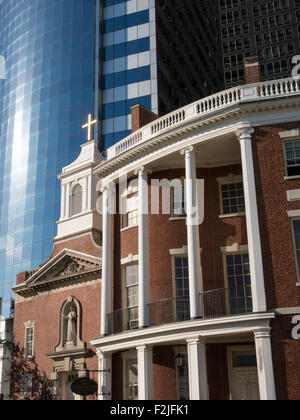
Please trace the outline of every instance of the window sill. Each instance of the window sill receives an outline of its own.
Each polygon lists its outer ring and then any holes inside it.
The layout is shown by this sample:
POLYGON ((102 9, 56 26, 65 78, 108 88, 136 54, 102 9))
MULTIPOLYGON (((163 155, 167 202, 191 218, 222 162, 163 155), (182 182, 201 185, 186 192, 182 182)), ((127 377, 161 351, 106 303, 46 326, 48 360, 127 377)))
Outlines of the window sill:
POLYGON ((139 226, 137 225, 132 225, 134 226, 129 226, 121 229, 121 230, 119 231, 124 232, 131 229, 136 228, 139 226))
POLYGON ((284 179, 285 180, 287 181, 292 180, 300 179, 300 175, 297 175, 293 176, 285 176, 284 179))
POLYGON ((226 218, 241 217, 246 215, 246 213, 244 212, 240 212, 242 213, 235 213, 223 215, 219 215, 220 220, 221 219, 226 218))
POLYGON ((186 216, 178 217, 177 217, 173 216, 175 217, 171 217, 170 216, 169 221, 171 221, 186 220, 186 216))

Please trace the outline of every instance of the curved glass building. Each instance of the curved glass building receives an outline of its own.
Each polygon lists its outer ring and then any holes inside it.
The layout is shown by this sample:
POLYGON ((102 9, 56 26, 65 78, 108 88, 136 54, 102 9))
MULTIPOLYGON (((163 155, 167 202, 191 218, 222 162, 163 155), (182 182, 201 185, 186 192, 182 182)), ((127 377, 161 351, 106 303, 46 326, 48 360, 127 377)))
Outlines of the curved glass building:
POLYGON ((101 121, 94 137, 100 141, 102 151, 128 135, 131 129, 130 109, 138 103, 161 115, 222 89, 222 69, 218 63, 216 39, 217 21, 214 12, 218 1, 180 0, 0 0, 0 297, 3 303, 3 316, 9 315, 11 292, 17 273, 35 268, 48 259, 52 250, 52 240, 56 235, 56 222, 59 218, 60 206, 60 190, 57 175, 78 156, 80 145, 86 137, 81 128, 91 112, 101 121))
POLYGON ((12 286, 18 273, 38 266, 48 258, 52 250, 52 240, 56 233, 55 221, 59 219, 60 201, 60 185, 56 178, 62 167, 68 164, 76 158, 84 137, 80 127, 89 113, 93 113, 94 72, 95 0, 0 0, 0 55, 5 58, 6 78, 0 81, 0 297, 3 301, 3 315, 7 316, 9 312, 12 286))

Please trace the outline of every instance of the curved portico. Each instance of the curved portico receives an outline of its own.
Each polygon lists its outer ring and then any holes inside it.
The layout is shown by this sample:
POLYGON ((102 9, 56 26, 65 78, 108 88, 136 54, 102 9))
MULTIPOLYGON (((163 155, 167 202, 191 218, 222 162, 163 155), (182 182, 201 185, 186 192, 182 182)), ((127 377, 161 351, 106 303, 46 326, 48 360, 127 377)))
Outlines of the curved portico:
MULTIPOLYGON (((118 213, 108 217, 108 209, 115 206, 106 205, 104 215, 102 321, 101 337, 91 341, 99 350, 99 363, 114 366, 114 355, 129 352, 126 361, 123 356, 123 367, 136 357, 138 372, 138 399, 153 399, 153 385, 159 387, 159 368, 153 368, 153 363, 160 366, 159 356, 162 347, 170 349, 178 356, 185 352, 189 366, 196 367, 188 369, 189 399, 208 399, 210 376, 213 372, 209 367, 213 346, 223 346, 228 363, 230 394, 234 398, 235 388, 234 381, 241 380, 243 369, 231 363, 237 353, 250 357, 252 352, 260 357, 257 372, 258 393, 261 399, 276 399, 270 340, 270 322, 276 316, 268 305, 266 297, 255 169, 253 153, 257 127, 297 121, 300 101, 300 84, 293 79, 244 86, 220 93, 188 106, 151 123, 108 150, 107 160, 93 171, 107 185, 116 184, 116 194, 105 196, 105 200, 114 200, 118 213), (161 201, 166 195, 163 180, 169 180, 170 213, 166 215, 160 202, 158 212, 153 215, 154 201, 158 190, 161 201), (120 182, 126 177, 129 182, 138 177, 137 185, 121 191, 120 182), (174 179, 183 181, 183 193, 173 184, 174 179), (129 206, 123 215, 120 210, 123 198, 129 206), (198 184, 196 180, 204 180, 204 192, 198 184), (200 215, 204 198, 204 220, 200 215)), ((102 377, 99 398, 110 398, 112 382, 102 377)), ((249 365, 248 374, 251 379, 254 371, 249 365)))

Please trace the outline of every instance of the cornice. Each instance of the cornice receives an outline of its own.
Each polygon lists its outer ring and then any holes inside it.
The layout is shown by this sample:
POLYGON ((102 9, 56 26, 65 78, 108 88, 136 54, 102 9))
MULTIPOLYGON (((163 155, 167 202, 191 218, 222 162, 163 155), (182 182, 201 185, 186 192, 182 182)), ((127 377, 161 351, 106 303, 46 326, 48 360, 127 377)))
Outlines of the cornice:
POLYGON ((237 123, 243 124, 247 124, 251 115, 251 125, 255 127, 260 125, 259 121, 259 117, 261 113, 284 109, 288 110, 300 107, 300 95, 298 96, 288 96, 259 99, 252 101, 234 104, 224 110, 220 109, 209 115, 199 115, 191 121, 184 121, 180 124, 145 141, 138 143, 121 154, 108 160, 94 168, 93 173, 101 177, 105 177, 126 165, 145 154, 157 149, 162 145, 170 144, 177 142, 180 137, 190 133, 194 134, 198 130, 212 128, 217 124, 224 123, 224 130, 228 122, 232 124, 235 118, 237 123), (257 124, 253 117, 257 113, 257 124))

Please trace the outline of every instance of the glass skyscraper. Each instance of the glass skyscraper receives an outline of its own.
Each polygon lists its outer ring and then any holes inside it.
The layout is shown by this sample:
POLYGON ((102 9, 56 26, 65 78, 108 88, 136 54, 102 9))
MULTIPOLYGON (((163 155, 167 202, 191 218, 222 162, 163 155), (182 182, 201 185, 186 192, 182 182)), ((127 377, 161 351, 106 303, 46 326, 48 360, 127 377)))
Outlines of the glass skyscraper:
POLYGON ((56 178, 61 169, 76 158, 82 142, 81 123, 93 109, 94 63, 94 0, 3 0, 0 4, 0 54, 6 58, 6 80, 0 80, 0 277, 0 295, 3 299, 3 313, 6 317, 9 312, 12 286, 18 272, 37 267, 50 256, 52 249, 52 240, 55 235, 55 220, 59 219, 60 201, 60 184, 56 178))
POLYGON ((4 317, 9 314, 12 291, 17 273, 35 268, 46 261, 50 256, 60 210, 60 184, 57 177, 61 169, 76 158, 86 137, 81 128, 90 112, 100 119, 95 134, 103 151, 129 134, 131 129, 130 108, 138 103, 159 114, 163 114, 187 103, 222 89, 223 85, 221 60, 218 56, 217 18, 215 12, 217 1, 196 0, 0 0, 0 56, 5 57, 6 77, 0 80, 0 295, 4 317))

